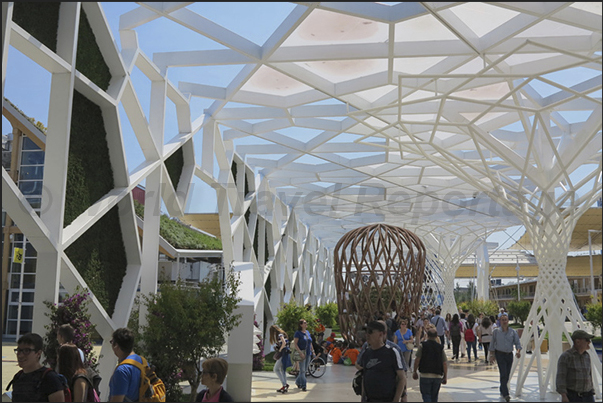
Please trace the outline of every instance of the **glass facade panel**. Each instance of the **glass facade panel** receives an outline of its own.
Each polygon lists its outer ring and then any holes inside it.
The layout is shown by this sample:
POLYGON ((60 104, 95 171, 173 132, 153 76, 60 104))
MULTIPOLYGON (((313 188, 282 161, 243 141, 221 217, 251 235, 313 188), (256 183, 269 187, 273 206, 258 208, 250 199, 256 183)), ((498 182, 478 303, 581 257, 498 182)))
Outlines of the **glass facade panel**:
POLYGON ((25 274, 23 277, 23 289, 34 289, 35 287, 35 281, 36 277, 35 274, 25 274))
POLYGON ((33 306, 31 305, 23 305, 21 309, 21 319, 31 319, 33 316, 33 306))
POLYGON ((44 163, 44 159, 45 155, 44 152, 40 151, 23 151, 22 154, 22 165, 41 165, 44 163))
POLYGON ((30 320, 21 320, 20 324, 20 328, 19 335, 24 335, 24 334, 32 332, 32 321, 30 320))
POLYGON ((23 135, 22 150, 41 150, 31 139, 23 135))
POLYGON ((44 166, 40 165, 41 166, 26 166, 22 167, 19 173, 19 180, 23 180, 42 179, 43 177, 44 166))
MULTIPOLYGON (((24 248, 23 243, 25 238, 23 234, 11 234, 10 252, 11 256, 9 286, 7 304, 3 306, 7 313, 4 331, 5 335, 18 336, 17 332, 21 335, 31 331, 32 326, 35 278, 37 259, 37 252, 29 241, 24 248), (11 262, 15 247, 25 249, 25 259, 24 264, 11 262), (21 308, 21 317, 17 319, 19 304, 21 308), (22 268, 25 273, 21 282, 21 272, 22 268), (21 299, 19 297, 21 290, 21 299)), ((18 187, 25 196, 37 215, 40 215, 43 173, 45 154, 31 139, 23 136, 21 146, 18 187)), ((3 227, 6 223, 6 213, 3 211, 3 227)))
POLYGON ((37 259, 33 258, 26 258, 25 261, 24 268, 24 272, 27 273, 35 273, 36 271, 36 265, 37 259))
POLYGON ((6 330, 6 334, 15 335, 17 330, 17 321, 15 320, 7 320, 6 330))
POLYGON ((33 246, 29 243, 27 243, 27 246, 25 252, 25 256, 28 257, 35 257, 37 256, 37 252, 33 246))
POLYGON ((11 319, 17 319, 18 315, 18 306, 14 305, 13 306, 9 306, 8 313, 8 318, 11 319))
POLYGON ((19 184, 19 188, 21 191, 25 196, 30 195, 42 195, 43 183, 42 181, 21 181, 19 184))
POLYGON ((22 302, 29 302, 33 303, 34 299, 34 293, 32 292, 23 292, 22 295, 22 302))

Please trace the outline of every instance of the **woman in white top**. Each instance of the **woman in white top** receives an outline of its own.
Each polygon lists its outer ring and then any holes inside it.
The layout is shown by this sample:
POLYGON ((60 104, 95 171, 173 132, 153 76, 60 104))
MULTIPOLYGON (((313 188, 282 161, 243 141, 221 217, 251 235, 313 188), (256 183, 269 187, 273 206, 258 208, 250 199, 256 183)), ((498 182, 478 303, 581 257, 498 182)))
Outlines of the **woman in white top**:
POLYGON ((477 332, 479 338, 479 342, 483 345, 484 349, 485 359, 486 364, 488 361, 488 351, 490 343, 492 339, 492 335, 495 325, 491 323, 491 320, 487 316, 483 318, 481 325, 479 325, 477 332))

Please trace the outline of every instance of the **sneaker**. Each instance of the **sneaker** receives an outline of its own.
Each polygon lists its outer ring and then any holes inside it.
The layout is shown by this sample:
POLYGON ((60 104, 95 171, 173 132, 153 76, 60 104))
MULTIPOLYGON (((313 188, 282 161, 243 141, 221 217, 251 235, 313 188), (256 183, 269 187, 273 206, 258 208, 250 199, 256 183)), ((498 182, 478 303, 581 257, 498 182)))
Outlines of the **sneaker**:
POLYGON ((289 384, 286 384, 285 388, 285 392, 288 392, 288 390, 290 386, 289 384))
POLYGON ((276 390, 276 392, 283 393, 283 394, 286 393, 287 389, 286 391, 286 387, 282 386, 284 387, 279 388, 281 389, 276 390))
POLYGON ((511 400, 511 397, 508 395, 504 397, 505 401, 508 402, 511 400))
POLYGON ((471 359, 469 357, 468 362, 469 363, 471 363, 471 359))
POLYGON ((306 392, 306 387, 304 387, 302 388, 301 389, 302 392, 306 392))
POLYGON ((465 356, 465 354, 461 354, 461 358, 464 358, 465 356))

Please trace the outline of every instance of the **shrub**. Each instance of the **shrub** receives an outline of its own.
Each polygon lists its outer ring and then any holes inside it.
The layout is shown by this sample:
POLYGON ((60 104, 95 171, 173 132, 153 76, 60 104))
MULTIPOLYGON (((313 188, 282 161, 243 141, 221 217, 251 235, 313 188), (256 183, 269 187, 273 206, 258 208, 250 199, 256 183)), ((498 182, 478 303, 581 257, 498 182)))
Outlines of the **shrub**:
POLYGON ((57 331, 60 326, 64 324, 69 324, 75 329, 73 343, 84 352, 85 360, 85 365, 97 370, 99 357, 96 357, 93 349, 92 336, 95 332, 96 325, 91 323, 87 306, 90 293, 87 289, 83 289, 78 286, 74 294, 66 296, 62 303, 56 304, 45 300, 44 303, 51 311, 44 314, 50 318, 50 324, 45 326, 47 332, 44 339, 45 343, 45 363, 53 368, 56 368, 58 350, 59 346, 57 339, 57 331))
POLYGON ((527 301, 512 301, 508 303, 507 308, 509 314, 515 316, 519 321, 521 325, 523 325, 529 314, 531 307, 531 302, 527 301))
POLYGON ((293 337, 298 328, 298 323, 301 318, 305 319, 308 323, 308 329, 311 333, 316 326, 316 319, 313 312, 302 305, 298 305, 296 301, 291 301, 291 302, 282 306, 281 309, 277 315, 277 319, 276 324, 286 332, 290 341, 293 341, 293 337))
POLYGON ((587 311, 585 317, 590 323, 593 329, 593 332, 595 332, 602 327, 602 303, 601 299, 596 303, 591 303, 586 305, 587 311))
MULTIPOLYGON (((241 299, 237 296, 240 280, 238 274, 228 274, 224 282, 216 276, 210 279, 206 279, 194 286, 179 280, 174 284, 168 283, 162 284, 160 293, 153 295, 143 295, 140 302, 148 308, 147 323, 139 329, 137 350, 155 366, 157 374, 166 385, 166 401, 180 401, 183 395, 179 383, 183 381, 188 381, 193 391, 197 391, 201 378, 201 358, 217 357, 226 341, 227 334, 240 323, 240 315, 233 315, 234 310, 241 299)), ((191 398, 193 402, 196 396, 193 392, 191 398)), ((130 323, 136 327, 135 322, 130 323)))
POLYGON ((338 307, 337 303, 332 302, 321 306, 316 307, 315 310, 316 317, 320 320, 323 325, 328 328, 332 328, 337 325, 338 313, 338 307))

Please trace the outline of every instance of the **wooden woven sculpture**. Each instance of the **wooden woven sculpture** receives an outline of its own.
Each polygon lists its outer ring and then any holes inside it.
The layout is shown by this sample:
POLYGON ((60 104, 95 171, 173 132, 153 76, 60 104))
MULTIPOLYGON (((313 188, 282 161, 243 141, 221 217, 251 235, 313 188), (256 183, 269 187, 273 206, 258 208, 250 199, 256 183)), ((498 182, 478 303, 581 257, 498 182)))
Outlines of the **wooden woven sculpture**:
POLYGON ((424 244, 413 232, 397 227, 384 224, 375 224, 353 230, 344 235, 336 245, 334 253, 334 266, 341 333, 343 338, 358 344, 357 332, 370 321, 374 319, 376 313, 396 312, 396 316, 410 316, 412 312, 418 311, 424 278, 425 260, 426 253, 424 244))

